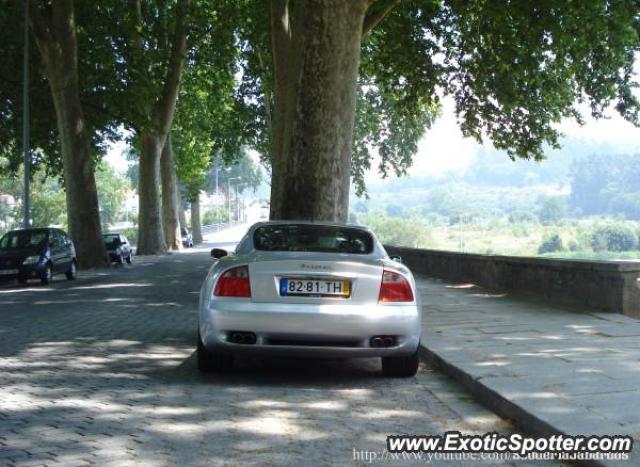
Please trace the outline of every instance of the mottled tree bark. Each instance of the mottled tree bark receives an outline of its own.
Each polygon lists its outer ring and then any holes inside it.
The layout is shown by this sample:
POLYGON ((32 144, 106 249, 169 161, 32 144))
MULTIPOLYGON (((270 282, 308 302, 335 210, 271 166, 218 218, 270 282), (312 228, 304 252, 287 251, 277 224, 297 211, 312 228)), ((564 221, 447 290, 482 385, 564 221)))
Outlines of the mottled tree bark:
POLYGON ((185 210, 185 202, 180 192, 180 190, 178 190, 179 210, 178 209, 179 219, 179 223, 181 228, 188 228, 188 225, 185 210))
POLYGON ((202 229, 200 211, 199 195, 196 195, 191 203, 191 218, 192 234, 193 244, 199 244, 203 242, 202 229))
POLYGON ((139 197, 138 232, 138 240, 137 255, 143 255, 165 254, 167 250, 162 222, 160 188, 161 184, 160 169, 160 160, 163 144, 160 137, 153 133, 141 133, 142 149, 139 164, 139 180, 138 191, 139 197))
POLYGON ((55 109, 63 162, 68 222, 70 234, 76 247, 78 267, 82 269, 108 266, 105 247, 102 240, 97 191, 94 174, 94 166, 91 155, 89 139, 80 98, 78 76, 76 27, 73 0, 57 0, 52 3, 48 14, 44 14, 33 0, 29 3, 30 20, 43 61, 45 74, 50 87, 55 109))
MULTIPOLYGON (((162 93, 153 107, 152 127, 138 132, 142 143, 142 152, 140 156, 139 205, 139 233, 138 255, 166 254, 167 250, 164 234, 160 205, 160 163, 161 153, 173 122, 179 89, 185 63, 187 47, 186 30, 186 16, 191 0, 178 0, 176 4, 176 23, 170 56, 162 93)), ((144 42, 138 36, 131 41, 139 46, 144 42)), ((140 2, 135 2, 138 9, 140 2)))
POLYGON ((174 154, 172 145, 171 136, 169 135, 166 140, 162 153, 161 160, 162 200, 162 217, 163 221, 165 242, 169 250, 177 251, 182 248, 182 244, 180 232, 180 228, 178 216, 179 206, 177 179, 174 154))
POLYGON ((356 84, 364 19, 370 0, 309 0, 303 4, 294 2, 295 7, 292 11, 287 0, 271 0, 271 18, 272 56, 274 72, 274 132, 271 203, 271 218, 346 221, 348 210, 352 141, 355 110, 356 84))

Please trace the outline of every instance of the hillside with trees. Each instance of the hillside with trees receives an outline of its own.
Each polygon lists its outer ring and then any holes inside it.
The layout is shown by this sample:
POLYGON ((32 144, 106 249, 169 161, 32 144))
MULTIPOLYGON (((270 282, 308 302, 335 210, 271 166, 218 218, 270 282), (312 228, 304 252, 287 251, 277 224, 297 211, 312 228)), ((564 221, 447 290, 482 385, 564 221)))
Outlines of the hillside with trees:
POLYGON ((373 183, 369 187, 369 198, 354 199, 350 208, 352 221, 364 223, 380 230, 384 241, 406 245, 483 253, 527 255, 549 255, 582 258, 640 258, 640 147, 630 143, 593 145, 577 139, 569 139, 562 150, 549 152, 547 159, 541 162, 519 160, 512 161, 495 150, 481 149, 465 171, 448 173, 438 177, 415 175, 406 179, 395 179, 373 183), (398 237, 400 232, 420 232, 414 236, 398 237), (624 154, 612 152, 625 149, 635 151, 624 154))

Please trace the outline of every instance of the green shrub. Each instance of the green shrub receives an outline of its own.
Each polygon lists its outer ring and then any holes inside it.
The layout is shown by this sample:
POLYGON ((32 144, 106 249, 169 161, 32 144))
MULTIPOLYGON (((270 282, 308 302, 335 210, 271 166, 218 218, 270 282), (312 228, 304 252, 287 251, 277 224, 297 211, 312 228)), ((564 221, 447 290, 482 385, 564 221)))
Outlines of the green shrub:
POLYGON ((387 244, 417 248, 433 247, 434 243, 426 227, 420 220, 412 219, 403 219, 388 217, 381 215, 370 215, 367 221, 368 226, 372 229, 383 244, 387 244))
POLYGON ((514 224, 519 223, 537 223, 538 219, 536 215, 529 211, 519 210, 511 213, 508 217, 509 222, 514 224))
POLYGON ((137 227, 131 227, 123 229, 120 233, 122 233, 128 239, 130 244, 135 245, 137 245, 137 241, 138 229, 137 227))
POLYGON ((217 223, 227 222, 228 218, 228 214, 227 210, 221 207, 218 207, 206 210, 202 218, 202 224, 206 225, 219 224, 217 223))
POLYGON ((566 215, 566 202, 564 198, 560 197, 552 197, 544 200, 539 210, 538 216, 542 225, 553 225, 559 223, 566 215))
POLYGON ((628 251, 636 249, 638 245, 638 235, 630 225, 621 223, 611 224, 598 226, 592 231, 591 238, 591 246, 594 251, 628 251))
POLYGON ((565 250, 564 249, 562 238, 557 234, 553 234, 544 237, 542 242, 538 249, 538 254, 552 253, 557 252, 565 250))

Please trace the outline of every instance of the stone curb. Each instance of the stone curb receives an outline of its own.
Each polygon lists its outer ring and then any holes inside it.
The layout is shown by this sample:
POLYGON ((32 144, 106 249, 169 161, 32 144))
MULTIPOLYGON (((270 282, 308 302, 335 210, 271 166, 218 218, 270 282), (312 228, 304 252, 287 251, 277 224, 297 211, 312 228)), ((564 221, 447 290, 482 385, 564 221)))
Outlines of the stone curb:
MULTIPOLYGON (((474 398, 496 414, 513 422, 516 427, 528 434, 536 436, 550 436, 556 434, 566 434, 559 429, 540 419, 534 414, 515 404, 506 397, 485 385, 465 370, 449 362, 435 351, 420 343, 419 350, 419 356, 435 369, 444 373, 462 385, 474 398)), ((575 465, 579 465, 591 467, 604 467, 608 465, 597 460, 575 461, 575 465)))

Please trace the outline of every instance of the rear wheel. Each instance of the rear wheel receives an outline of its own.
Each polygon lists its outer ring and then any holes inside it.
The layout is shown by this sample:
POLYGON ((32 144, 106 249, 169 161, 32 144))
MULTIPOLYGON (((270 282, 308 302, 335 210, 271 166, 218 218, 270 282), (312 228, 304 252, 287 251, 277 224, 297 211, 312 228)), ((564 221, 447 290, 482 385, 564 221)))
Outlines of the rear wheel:
POLYGON ((385 376, 396 377, 413 377, 417 372, 419 364, 419 360, 417 351, 413 355, 402 357, 382 357, 382 371, 385 376))
POLYGON ((52 267, 51 264, 47 264, 43 273, 42 272, 41 281, 42 285, 46 285, 50 283, 52 279, 53 275, 52 267))
POLYGON ((233 359, 232 355, 211 352, 205 348, 199 334, 198 335, 197 355, 198 369, 202 372, 208 373, 213 372, 221 373, 222 372, 228 372, 232 369, 233 363, 233 359))
POLYGON ((77 276, 77 268, 75 260, 71 262, 69 269, 65 274, 68 280, 75 280, 77 276))

